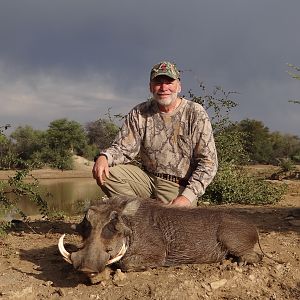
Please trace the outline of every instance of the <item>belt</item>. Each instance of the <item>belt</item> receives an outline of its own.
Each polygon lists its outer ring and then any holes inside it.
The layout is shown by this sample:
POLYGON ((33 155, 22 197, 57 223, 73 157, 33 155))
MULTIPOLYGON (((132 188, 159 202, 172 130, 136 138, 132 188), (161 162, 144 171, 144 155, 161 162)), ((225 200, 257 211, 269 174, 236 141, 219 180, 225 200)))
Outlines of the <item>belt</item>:
POLYGON ((188 182, 188 180, 183 178, 172 175, 161 173, 150 173, 157 177, 173 182, 185 187, 187 186, 188 182))

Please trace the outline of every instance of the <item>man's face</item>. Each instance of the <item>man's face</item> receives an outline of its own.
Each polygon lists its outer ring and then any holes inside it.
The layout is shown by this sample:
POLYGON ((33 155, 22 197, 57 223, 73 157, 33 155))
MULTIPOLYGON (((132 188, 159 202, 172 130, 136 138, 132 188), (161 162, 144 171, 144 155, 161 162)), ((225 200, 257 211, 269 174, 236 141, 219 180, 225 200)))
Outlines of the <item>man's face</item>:
POLYGON ((150 90, 153 95, 153 97, 158 103, 159 104, 163 106, 168 106, 172 104, 177 99, 178 95, 178 94, 181 90, 181 85, 179 80, 175 80, 167 76, 162 75, 154 78, 150 83, 150 90))

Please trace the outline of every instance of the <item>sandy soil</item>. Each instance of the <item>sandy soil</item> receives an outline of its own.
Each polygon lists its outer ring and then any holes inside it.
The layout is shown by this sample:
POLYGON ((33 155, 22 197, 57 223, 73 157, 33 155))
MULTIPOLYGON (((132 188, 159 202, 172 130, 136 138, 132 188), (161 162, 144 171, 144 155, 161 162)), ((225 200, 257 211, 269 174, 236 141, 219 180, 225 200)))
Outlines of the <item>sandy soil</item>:
POLYGON ((108 279, 99 284, 92 285, 80 274, 74 271, 71 266, 64 262, 57 250, 57 243, 61 233, 68 233, 66 246, 70 251, 74 243, 78 245, 80 241, 70 228, 71 223, 80 221, 81 216, 62 221, 38 221, 31 222, 27 225, 20 223, 15 224, 15 228, 4 238, 0 240, 0 299, 7 299, 176 299, 300 299, 300 180, 296 181, 286 181, 290 187, 288 193, 282 201, 276 205, 262 206, 224 206, 220 209, 237 211, 241 214, 246 216, 257 224, 260 232, 261 245, 266 253, 276 259, 284 262, 280 264, 265 257, 261 263, 251 266, 240 266, 229 261, 218 264, 186 265, 169 268, 161 268, 138 272, 123 273, 118 270, 114 270, 108 279))
MULTIPOLYGON (((73 159, 74 169, 72 170, 65 170, 61 171, 48 168, 33 170, 29 173, 33 176, 38 179, 42 179, 71 178, 81 178, 92 177, 92 170, 94 163, 94 162, 86 160, 85 158, 78 156, 73 155, 73 159)), ((0 171, 0 180, 5 180, 14 175, 16 171, 0 171)))

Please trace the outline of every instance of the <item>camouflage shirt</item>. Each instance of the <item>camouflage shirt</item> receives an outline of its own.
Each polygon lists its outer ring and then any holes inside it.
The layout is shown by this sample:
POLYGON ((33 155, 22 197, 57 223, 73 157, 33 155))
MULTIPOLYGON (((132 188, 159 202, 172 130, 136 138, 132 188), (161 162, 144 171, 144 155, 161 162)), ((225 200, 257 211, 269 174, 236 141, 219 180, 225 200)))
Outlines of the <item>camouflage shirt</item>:
POLYGON ((161 113, 155 100, 151 100, 142 103, 133 108, 126 117, 125 121, 119 133, 113 143, 111 147, 103 151, 108 157, 109 166, 128 163, 139 154, 144 168, 151 173, 160 173, 174 175, 188 180, 188 184, 182 194, 192 202, 199 196, 204 194, 205 189, 212 180, 216 173, 218 164, 216 150, 210 120, 204 109, 201 105, 182 98, 180 105, 170 113, 161 113))

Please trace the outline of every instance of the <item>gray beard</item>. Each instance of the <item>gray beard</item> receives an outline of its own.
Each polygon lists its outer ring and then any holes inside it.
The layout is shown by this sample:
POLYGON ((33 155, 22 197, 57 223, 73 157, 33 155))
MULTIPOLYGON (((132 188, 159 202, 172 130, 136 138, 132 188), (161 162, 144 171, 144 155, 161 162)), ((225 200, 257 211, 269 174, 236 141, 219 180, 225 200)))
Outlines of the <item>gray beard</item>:
POLYGON ((168 106, 175 102, 177 98, 177 93, 173 93, 173 94, 169 96, 170 97, 164 99, 160 99, 154 95, 153 96, 153 97, 157 102, 159 105, 164 106, 168 106))

